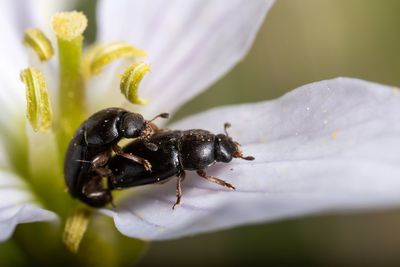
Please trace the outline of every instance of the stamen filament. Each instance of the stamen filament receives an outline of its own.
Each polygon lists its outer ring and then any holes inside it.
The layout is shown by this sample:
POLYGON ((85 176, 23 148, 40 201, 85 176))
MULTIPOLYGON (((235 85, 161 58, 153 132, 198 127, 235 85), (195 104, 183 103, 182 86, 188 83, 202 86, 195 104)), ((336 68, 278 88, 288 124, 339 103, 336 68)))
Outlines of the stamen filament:
POLYGON ((27 111, 27 117, 34 131, 45 131, 51 126, 52 118, 52 112, 48 95, 47 90, 45 79, 41 72, 37 69, 33 68, 27 68, 21 72, 21 79, 24 83, 26 87, 27 111))
POLYGON ((148 100, 140 98, 138 93, 139 85, 143 78, 145 74, 147 74, 150 70, 150 65, 143 62, 136 62, 127 68, 121 78, 120 86, 121 92, 126 98, 128 100, 132 103, 137 104, 147 104, 148 100))
POLYGON ((33 28, 34 29, 29 29, 25 32, 24 39, 24 43, 28 45, 38 56, 41 61, 47 61, 53 56, 54 52, 53 48, 50 41, 41 30, 33 28))

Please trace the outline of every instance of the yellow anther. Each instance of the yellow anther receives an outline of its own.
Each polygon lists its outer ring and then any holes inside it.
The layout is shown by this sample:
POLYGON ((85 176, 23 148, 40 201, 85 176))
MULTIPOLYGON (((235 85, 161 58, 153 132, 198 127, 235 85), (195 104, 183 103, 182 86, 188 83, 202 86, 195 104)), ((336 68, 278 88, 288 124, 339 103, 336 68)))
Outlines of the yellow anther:
POLYGON ((59 38, 66 41, 70 41, 77 37, 83 36, 82 35, 87 26, 87 17, 81 12, 73 11, 71 12, 61 12, 56 14, 52 17, 52 21, 51 25, 54 32, 57 36, 59 38))
POLYGON ((34 131, 44 131, 48 129, 51 125, 52 118, 52 114, 51 107, 47 90, 45 79, 41 72, 34 68, 27 68, 21 72, 21 79, 24 83, 26 87, 27 111, 27 117, 34 131))
POLYGON ((127 68, 121 78, 120 87, 121 91, 124 95, 131 103, 138 104, 146 104, 148 101, 139 97, 138 91, 139 85, 143 78, 145 74, 147 74, 150 70, 150 65, 143 62, 136 62, 127 68))
POLYGON ((46 61, 50 59, 53 55, 54 51, 50 41, 49 40, 44 34, 41 30, 33 28, 34 29, 30 29, 26 30, 24 37, 24 43, 28 45, 38 56, 41 61, 46 61))
POLYGON ((77 209, 71 216, 67 218, 66 223, 64 230, 62 239, 64 243, 69 250, 74 253, 78 252, 81 241, 87 229, 91 217, 91 213, 89 210, 82 208, 84 209, 77 209))
POLYGON ((116 60, 121 58, 144 57, 146 56, 146 52, 129 44, 125 42, 115 42, 108 44, 91 51, 88 52, 93 52, 93 55, 91 59, 90 66, 90 71, 91 75, 95 75, 99 73, 106 65, 116 60))

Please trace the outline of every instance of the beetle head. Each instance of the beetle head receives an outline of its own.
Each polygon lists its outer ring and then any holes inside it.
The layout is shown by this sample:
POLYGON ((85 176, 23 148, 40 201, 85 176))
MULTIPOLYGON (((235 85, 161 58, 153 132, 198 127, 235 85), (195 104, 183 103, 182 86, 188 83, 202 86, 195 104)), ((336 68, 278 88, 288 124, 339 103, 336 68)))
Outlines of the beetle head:
POLYGON ((240 158, 246 160, 254 160, 254 157, 250 156, 243 156, 243 154, 239 143, 233 140, 230 136, 223 134, 219 134, 216 136, 217 148, 215 154, 216 160, 220 162, 229 162, 234 158, 240 158))
POLYGON ((126 138, 132 138, 139 137, 145 129, 147 124, 146 124, 144 119, 143 116, 137 113, 132 113, 128 112, 130 113, 125 113, 122 117, 119 126, 119 131, 125 139, 126 138))
POLYGON ((232 159, 237 150, 237 146, 230 137, 224 134, 218 134, 216 137, 216 143, 217 143, 215 155, 217 161, 222 162, 230 162, 232 159))

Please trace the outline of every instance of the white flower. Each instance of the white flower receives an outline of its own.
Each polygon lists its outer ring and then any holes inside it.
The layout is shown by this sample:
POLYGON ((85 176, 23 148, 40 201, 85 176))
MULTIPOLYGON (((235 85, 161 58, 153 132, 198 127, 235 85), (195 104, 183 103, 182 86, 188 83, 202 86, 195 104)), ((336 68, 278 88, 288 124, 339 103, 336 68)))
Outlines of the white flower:
MULTIPOLYGON (((174 210, 170 209, 175 200, 175 182, 131 189, 129 194, 117 204, 116 210, 102 210, 106 214, 112 216, 119 231, 127 236, 145 239, 168 239, 246 224, 263 222, 323 212, 337 212, 393 206, 400 204, 400 124, 400 95, 397 89, 356 79, 340 78, 303 86, 274 101, 219 108, 188 118, 169 127, 175 129, 203 128, 215 132, 221 132, 224 122, 231 121, 230 135, 241 144, 245 154, 255 156, 255 162, 248 162, 237 159, 228 164, 217 164, 206 172, 233 183, 238 190, 229 191, 190 174, 183 184, 182 205, 174 210)), ((141 85, 141 94, 152 102, 139 110, 147 118, 162 112, 172 112, 226 73, 246 54, 265 15, 274 1, 218 0, 205 2, 201 0, 166 1, 100 1, 98 13, 98 42, 120 40, 134 44, 148 52, 153 73, 141 85)), ((23 126, 25 101, 18 77, 19 71, 29 65, 20 41, 25 28, 39 25, 25 15, 22 20, 18 12, 35 10, 19 6, 21 1, 1 3, 0 32, 4 37, 0 45, 1 60, 0 65, 0 102, 2 109, 0 116, 1 173, 0 178, 0 240, 6 240, 18 223, 53 220, 58 216, 42 208, 41 196, 29 191, 29 180, 24 179, 32 160, 24 146, 35 147, 38 139, 30 138, 27 145, 23 126), (23 151, 21 155, 12 151, 23 151)), ((125 105, 123 97, 118 91, 116 74, 122 69, 111 68, 90 82, 88 104, 92 113, 102 107, 125 105)), ((48 69, 54 77, 57 70, 48 69)), ((68 198, 67 194, 58 197, 68 198)))
POLYGON ((274 101, 217 108, 188 118, 170 127, 179 129, 204 128, 216 132, 220 132, 224 121, 232 122, 231 135, 241 142, 243 150, 257 159, 253 162, 236 160, 231 164, 219 164, 207 171, 232 183, 238 188, 234 192, 223 189, 216 185, 206 182, 192 174, 188 176, 183 188, 184 202, 180 208, 172 212, 168 209, 174 202, 174 183, 162 186, 147 186, 142 188, 141 192, 126 198, 118 207, 117 212, 113 214, 117 228, 125 235, 147 239, 166 239, 226 228, 242 224, 257 223, 324 212, 340 212, 364 209, 387 207, 400 204, 400 137, 400 93, 397 89, 361 80, 346 78, 339 78, 302 86, 274 101))

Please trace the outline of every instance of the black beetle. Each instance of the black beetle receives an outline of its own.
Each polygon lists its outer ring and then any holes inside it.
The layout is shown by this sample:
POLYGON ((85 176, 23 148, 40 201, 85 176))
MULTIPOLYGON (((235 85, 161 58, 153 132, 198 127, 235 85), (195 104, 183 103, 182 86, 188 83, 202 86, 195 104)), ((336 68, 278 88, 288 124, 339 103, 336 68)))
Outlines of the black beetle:
MULTIPOLYGON (((64 177, 70 194, 74 197, 79 199, 89 205, 95 207, 100 207, 112 202, 112 197, 109 190, 103 186, 103 177, 110 175, 110 171, 105 167, 111 157, 112 151, 123 157, 139 164, 148 172, 151 168, 150 162, 139 156, 124 153, 117 143, 123 138, 137 138, 143 141, 144 145, 150 150, 157 150, 157 146, 148 141, 150 137, 158 128, 150 121, 145 120, 142 115, 119 108, 108 108, 95 113, 82 123, 71 140, 67 149, 64 164, 64 177)), ((158 117, 167 118, 168 113, 161 113, 152 120, 158 117)))
POLYGON ((133 153, 148 160, 153 167, 151 172, 146 171, 143 165, 130 161, 118 155, 114 156, 109 162, 108 167, 112 173, 108 180, 108 184, 109 190, 119 189, 161 182, 173 176, 177 176, 176 195, 177 198, 173 208, 180 203, 182 194, 181 187, 181 183, 185 177, 185 170, 196 171, 198 175, 208 180, 231 189, 235 189, 234 186, 216 177, 207 175, 205 169, 217 162, 229 162, 234 158, 241 158, 247 160, 255 160, 252 156, 244 157, 240 148, 240 144, 232 139, 226 132, 226 128, 231 125, 225 123, 225 134, 221 134, 215 135, 206 130, 196 129, 181 131, 173 131, 169 130, 159 131, 150 137, 150 141, 158 146, 158 151, 152 151, 148 149, 142 140, 134 140, 123 148, 124 153, 133 153))

